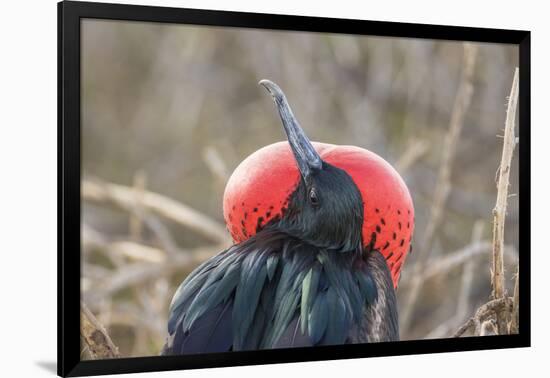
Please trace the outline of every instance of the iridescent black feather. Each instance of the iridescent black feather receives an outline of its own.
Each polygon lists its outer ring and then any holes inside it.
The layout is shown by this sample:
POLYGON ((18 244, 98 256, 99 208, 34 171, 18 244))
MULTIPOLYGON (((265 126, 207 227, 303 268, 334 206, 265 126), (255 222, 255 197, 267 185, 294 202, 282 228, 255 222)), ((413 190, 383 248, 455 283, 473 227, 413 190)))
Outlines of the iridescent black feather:
POLYGON ((185 354, 273 348, 367 342, 373 340, 394 340, 398 339, 396 304, 388 268, 382 256, 376 251, 357 250, 341 253, 316 248, 279 231, 267 228, 245 242, 230 248, 203 264, 183 282, 173 299, 169 319, 169 336, 162 354, 185 354), (386 316, 390 321, 385 329, 368 324, 372 318, 386 316), (375 327, 378 333, 375 337, 364 332, 375 327))

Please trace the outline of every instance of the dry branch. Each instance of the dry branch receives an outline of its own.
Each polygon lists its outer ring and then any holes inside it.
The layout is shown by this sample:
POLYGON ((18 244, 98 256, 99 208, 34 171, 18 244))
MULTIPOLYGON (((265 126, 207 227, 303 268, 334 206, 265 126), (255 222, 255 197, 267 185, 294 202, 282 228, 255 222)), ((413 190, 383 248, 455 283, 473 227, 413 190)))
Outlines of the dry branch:
MULTIPOLYGON (((161 263, 153 263, 147 262, 139 263, 135 263, 121 267, 112 274, 109 278, 98 283, 97 287, 84 293, 85 299, 92 303, 109 296, 125 288, 136 285, 162 277, 168 277, 175 272, 187 268, 192 269, 221 250, 214 248, 199 248, 187 253, 179 253, 172 258, 161 263)), ((128 241, 125 246, 131 245, 128 241)), ((124 246, 119 244, 119 248, 124 246)))
POLYGON ((473 244, 470 244, 463 248, 457 251, 449 253, 444 256, 434 260, 423 272, 422 276, 424 280, 429 279, 438 274, 445 273, 453 268, 458 266, 473 258, 474 256, 478 256, 490 250, 491 246, 490 241, 484 241, 473 244))
POLYGON ((153 233, 157 239, 160 245, 169 255, 173 255, 178 252, 179 248, 173 238, 166 226, 156 217, 148 214, 143 220, 148 227, 153 233))
POLYGON ((513 153, 516 143, 516 138, 514 132, 515 119, 519 88, 519 72, 516 67, 507 110, 502 156, 498 172, 497 193, 496 205, 493 211, 493 232, 491 282, 493 289, 492 300, 481 307, 476 311, 476 315, 456 331, 455 338, 461 335, 472 326, 476 327, 475 335, 486 334, 483 330, 478 329, 487 316, 494 315, 496 322, 495 332, 501 335, 517 331, 519 304, 519 274, 516 278, 514 290, 514 298, 506 297, 504 269, 504 230, 508 193, 510 169, 513 153))
POLYGON ((513 298, 513 305, 509 329, 509 334, 514 334, 519 332, 519 265, 516 273, 514 289, 513 298))
POLYGON ((125 257, 131 260, 143 261, 149 263, 161 263, 166 261, 166 254, 163 250, 138 243, 130 241, 118 241, 112 243, 106 244, 106 248, 110 254, 114 254, 125 257))
MULTIPOLYGON (((447 274, 452 270, 457 268, 464 264, 464 268, 470 263, 476 266, 475 258, 486 257, 491 250, 492 244, 488 241, 482 241, 477 243, 472 243, 461 249, 450 253, 438 258, 431 260, 429 265, 423 273, 423 279, 426 281, 435 277, 447 274)), ((465 314, 459 309, 461 305, 458 305, 456 315, 442 323, 426 334, 423 338, 430 339, 442 337, 453 334, 458 326, 465 320, 465 314)), ((518 257, 518 253, 514 246, 506 245, 504 252, 505 260, 516 262, 518 257)), ((463 277, 463 282, 468 278, 463 277)), ((467 291, 463 286, 462 290, 467 291)), ((407 281, 403 282, 406 286, 407 281)), ((476 237, 473 233, 473 239, 476 237)))
POLYGON ((225 185, 230 175, 229 168, 228 170, 227 165, 222 156, 216 148, 212 146, 208 146, 203 149, 202 154, 203 159, 211 172, 219 183, 225 185))
POLYGON ((133 186, 134 192, 134 210, 130 213, 129 224, 129 233, 132 238, 137 241, 141 241, 143 230, 143 218, 144 220, 143 211, 144 211, 141 204, 143 203, 143 196, 146 186, 147 178, 145 172, 139 170, 134 176, 133 186))
MULTIPOLYGON (((474 274, 474 268, 476 264, 474 256, 483 256, 490 248, 490 242, 484 242, 482 246, 480 241, 483 231, 483 220, 477 220, 474 225, 470 245, 463 249, 467 253, 455 253, 445 256, 444 261, 451 261, 455 263, 458 261, 463 262, 461 284, 456 307, 456 311, 455 315, 428 333, 425 337, 428 339, 442 337, 448 334, 463 322, 467 315, 470 307, 469 298, 471 293, 474 274), (479 252, 477 255, 472 253, 472 251, 479 252), (457 255, 461 259, 456 259, 457 255)), ((447 274, 448 270, 439 268, 439 272, 443 271, 447 274)), ((481 329, 483 330, 483 324, 480 324, 481 329)), ((447 264, 442 266, 449 266, 448 262, 447 264)))
POLYGON ((429 144, 426 140, 418 139, 413 139, 408 145, 405 151, 396 163, 395 166, 396 170, 402 174, 405 172, 413 165, 427 152, 429 148, 429 144))
POLYGON ((467 331, 473 327, 475 328, 475 334, 479 335, 481 327, 482 322, 486 320, 491 316, 502 310, 506 311, 512 304, 512 300, 509 298, 500 298, 488 302, 483 305, 479 307, 474 316, 465 323, 454 333, 453 337, 460 337, 467 331))
POLYGON ((103 359, 120 357, 118 349, 114 344, 104 328, 95 317, 83 302, 81 302, 81 314, 80 318, 81 326, 81 336, 87 348, 87 353, 94 359, 103 359))
POLYGON ((456 150, 459 140, 465 117, 470 105, 474 87, 473 84, 474 68, 477 55, 477 46, 468 43, 464 43, 463 69, 461 79, 452 112, 448 131, 443 142, 441 161, 438 172, 438 178, 433 200, 430 211, 430 221, 427 226, 420 244, 422 248, 422 254, 427 255, 430 253, 435 233, 439 225, 441 219, 442 213, 451 185, 450 179, 456 150))
MULTIPOLYGON (((144 174, 135 174, 133 188, 96 180, 84 180, 82 186, 82 196, 84 200, 114 205, 129 213, 129 238, 107 237, 86 224, 82 226, 82 249, 88 253, 95 251, 106 257, 113 264, 114 270, 84 262, 82 283, 82 297, 98 315, 103 324, 122 324, 121 319, 130 319, 129 324, 141 324, 134 330, 136 341, 134 346, 157 342, 163 338, 165 331, 165 313, 170 293, 167 280, 174 273, 184 270, 191 270, 204 261, 228 246, 229 237, 224 227, 205 215, 185 205, 163 196, 146 190, 146 180, 144 174), (217 243, 204 248, 184 249, 179 247, 160 217, 173 221, 217 243), (112 307, 113 296, 123 290, 128 289, 139 305, 132 310, 135 316, 131 318, 112 307), (156 241, 155 246, 144 244, 143 227, 148 227, 156 241)), ((96 358, 87 342, 83 340, 86 353, 91 358, 96 358)), ((145 350, 134 349, 132 353, 137 354, 147 353, 145 350)))
MULTIPOLYGON (((477 243, 468 245, 458 250, 449 253, 441 257, 435 258, 431 260, 429 265, 422 271, 422 280, 425 281, 430 279, 437 275, 446 273, 451 270, 467 262, 475 257, 482 256, 487 252, 491 250, 491 243, 488 241, 482 241, 477 243)), ((504 253, 505 251, 505 258, 510 260, 517 259, 518 254, 516 249, 512 246, 505 246, 504 253)))
MULTIPOLYGON (((461 281, 461 288, 457 303, 457 308, 455 317, 458 321, 462 321, 469 312, 469 299, 471 292, 474 270, 475 265, 473 259, 469 259, 464 263, 461 281)), ((472 245, 476 245, 480 243, 483 232, 484 225, 483 220, 477 220, 474 225, 472 233, 472 239, 471 241, 472 245)))
POLYGON ((157 248, 127 240, 119 240, 111 242, 102 237, 98 237, 99 233, 90 227, 83 224, 82 241, 83 245, 101 252, 115 264, 117 270, 110 270, 97 265, 86 263, 83 270, 85 278, 98 278, 93 286, 87 285, 83 289, 84 298, 91 304, 95 304, 98 300, 106 298, 120 290, 132 286, 142 284, 155 279, 168 277, 172 274, 180 270, 193 268, 225 248, 221 245, 185 250, 177 248, 175 253, 169 253, 157 248), (119 261, 120 258, 136 261, 128 265, 119 261))
MULTIPOLYGON (((492 275, 493 297, 495 299, 504 298, 506 294, 505 287, 504 266, 503 259, 504 237, 504 231, 507 203, 510 171, 511 163, 516 142, 514 130, 519 88, 519 70, 516 68, 508 104, 504 134, 502 156, 499 171, 497 198, 496 204, 493 213, 493 254, 492 275)), ((502 311, 497 314, 497 323, 499 335, 507 333, 507 313, 502 311)))
POLYGON ((477 55, 477 46, 464 42, 463 67, 459 86, 453 107, 448 131, 443 142, 441 162, 439 167, 437 183, 431 208, 429 221, 419 245, 417 259, 413 268, 411 288, 407 295, 407 301, 401 319, 401 328, 408 330, 416 303, 423 281, 421 277, 424 264, 431 251, 435 234, 439 226, 447 198, 451 187, 450 178, 456 149, 466 114, 470 104, 473 92, 473 80, 475 63, 477 55))
MULTIPOLYGON (((164 196, 150 191, 143 191, 141 198, 142 201, 141 206, 145 209, 171 220, 188 228, 215 242, 220 243, 227 244, 229 240, 225 227, 207 216, 186 205, 164 196)), ((136 196, 133 188, 125 186, 101 181, 97 179, 92 180, 88 179, 84 179, 81 186, 82 198, 87 201, 104 202, 111 202, 120 207, 129 211, 133 211, 135 207, 136 196)))
POLYGON ((481 336, 493 335, 496 334, 496 327, 495 322, 491 319, 487 319, 489 320, 485 320, 481 325, 478 333, 476 329, 476 334, 480 334, 478 335, 481 336))

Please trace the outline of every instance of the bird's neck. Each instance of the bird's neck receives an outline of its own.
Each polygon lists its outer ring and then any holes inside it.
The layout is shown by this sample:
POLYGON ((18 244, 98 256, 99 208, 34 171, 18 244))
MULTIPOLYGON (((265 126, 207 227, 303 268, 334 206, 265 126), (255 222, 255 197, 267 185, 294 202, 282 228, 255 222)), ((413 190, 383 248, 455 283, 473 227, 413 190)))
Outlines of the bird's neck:
MULTIPOLYGON (((351 257, 360 253, 362 246, 361 235, 360 231, 354 234, 350 232, 348 236, 336 239, 324 232, 308 231, 308 225, 294 220, 290 217, 286 217, 282 219, 275 219, 272 223, 267 225, 262 231, 270 235, 279 235, 284 239, 307 245, 312 248, 319 251, 324 250, 330 253, 343 253, 351 257)), ((256 237, 262 238, 261 231, 256 237)))

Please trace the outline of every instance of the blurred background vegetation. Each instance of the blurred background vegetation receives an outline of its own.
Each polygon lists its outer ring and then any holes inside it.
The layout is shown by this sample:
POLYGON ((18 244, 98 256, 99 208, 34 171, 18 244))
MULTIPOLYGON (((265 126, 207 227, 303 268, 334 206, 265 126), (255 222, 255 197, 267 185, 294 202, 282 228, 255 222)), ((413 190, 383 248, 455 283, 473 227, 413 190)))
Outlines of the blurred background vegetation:
MULTIPOLYGON (((228 236, 223 231, 222 198, 225 181, 240 161, 259 148, 285 138, 271 99, 256 83, 264 77, 279 83, 309 137, 314 141, 356 145, 374 151, 398 168, 412 193, 416 212, 415 251, 406 262, 398 291, 400 310, 409 312, 401 330, 401 339, 447 337, 490 297, 490 249, 492 212, 496 199, 495 176, 500 160, 506 103, 519 54, 515 46, 478 43, 472 81, 474 91, 455 145, 456 151, 450 170, 450 188, 429 251, 418 253, 416 247, 428 224, 446 137, 462 74, 464 49, 461 42, 177 25, 85 19, 82 24, 81 95, 83 197, 82 228, 82 299, 105 326, 123 356, 157 355, 165 339, 168 304, 177 286, 198 263, 228 245, 228 236), (424 256, 416 272, 428 273, 412 308, 408 301, 417 256, 424 256), (452 257, 467 254, 474 242, 479 249, 465 260, 452 257)), ((506 229, 506 270, 512 272, 517 261, 518 227, 518 196, 510 196, 506 229)), ((510 194, 518 194, 517 152, 512 167, 510 194)))

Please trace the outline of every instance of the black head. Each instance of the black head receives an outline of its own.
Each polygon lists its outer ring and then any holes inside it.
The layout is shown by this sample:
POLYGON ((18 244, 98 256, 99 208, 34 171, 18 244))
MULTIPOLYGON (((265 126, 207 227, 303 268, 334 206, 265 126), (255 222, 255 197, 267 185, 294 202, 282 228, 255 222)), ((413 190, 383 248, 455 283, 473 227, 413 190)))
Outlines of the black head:
POLYGON ((350 176, 344 171, 323 161, 307 137, 294 116, 283 92, 274 82, 263 80, 259 83, 264 86, 273 97, 278 109, 285 131, 299 170, 301 174, 301 181, 291 196, 288 207, 283 216, 274 226, 298 238, 318 247, 340 251, 348 251, 355 250, 362 245, 363 205, 361 194, 350 176))

